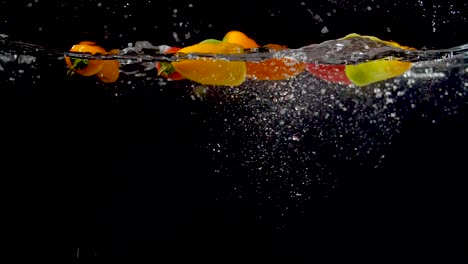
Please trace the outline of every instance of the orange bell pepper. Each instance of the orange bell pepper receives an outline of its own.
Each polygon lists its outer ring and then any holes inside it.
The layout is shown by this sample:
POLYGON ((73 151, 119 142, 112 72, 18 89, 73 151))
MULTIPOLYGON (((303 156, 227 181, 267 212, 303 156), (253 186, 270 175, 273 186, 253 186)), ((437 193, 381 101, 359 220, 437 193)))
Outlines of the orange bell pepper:
MULTIPOLYGON (((289 58, 272 58, 274 59, 269 59, 259 62, 246 62, 247 70, 247 78, 258 80, 283 80, 298 75, 304 71, 306 64, 289 58)), ((230 31, 224 36, 223 41, 240 45, 246 49, 257 48, 261 47, 256 42, 240 31, 230 31)), ((277 51, 287 49, 287 47, 275 44, 270 44, 263 46, 266 48, 277 51)))
MULTIPOLYGON (((186 78, 201 84, 211 85, 234 86, 240 85, 244 82, 246 75, 246 66, 244 61, 232 61, 208 58, 200 58, 201 59, 175 61, 171 63, 175 70, 186 78)), ((243 52, 242 46, 235 44, 212 39, 208 39, 197 44, 183 48, 179 52, 188 54, 193 53, 222 54, 238 54, 243 52)))
MULTIPOLYGON (((68 56, 65 56, 65 61, 69 69, 69 72, 75 72, 81 75, 85 76, 89 76, 96 75, 102 81, 106 83, 110 83, 114 82, 118 79, 119 75, 119 69, 120 63, 116 60, 92 60, 76 58, 72 58, 68 56)), ((89 53, 92 55, 100 55, 117 54, 119 50, 112 50, 108 52, 101 47, 96 45, 96 43, 88 41, 83 41, 78 44, 74 45, 69 51, 84 53, 89 53)))

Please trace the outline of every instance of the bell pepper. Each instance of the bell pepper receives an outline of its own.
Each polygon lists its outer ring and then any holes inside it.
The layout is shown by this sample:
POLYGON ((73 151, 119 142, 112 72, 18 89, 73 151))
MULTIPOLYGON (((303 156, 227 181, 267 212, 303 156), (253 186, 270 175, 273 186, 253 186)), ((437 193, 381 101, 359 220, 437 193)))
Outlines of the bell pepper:
MULTIPOLYGON (((332 83, 353 84, 357 86, 365 86, 380 81, 396 77, 406 72, 412 67, 412 63, 408 62, 403 62, 396 59, 385 58, 377 60, 361 63, 354 65, 335 65, 313 64, 308 64, 307 69, 311 74, 319 78, 332 83)), ((385 41, 373 36, 363 36, 353 33, 339 39, 342 40, 359 37, 369 39, 373 41, 380 42, 390 46, 405 49, 414 49, 414 48, 403 46, 393 41, 385 41)))
MULTIPOLYGON (((201 84, 212 85, 237 86, 243 83, 246 77, 246 66, 244 61, 232 61, 208 58, 200 58, 196 59, 176 61, 171 63, 175 70, 176 71, 186 78, 201 84)), ((183 48, 178 52, 183 54, 196 53, 219 54, 239 54, 243 52, 242 46, 235 44, 212 39, 208 39, 197 44, 183 48)))
MULTIPOLYGON (((110 83, 114 82, 118 79, 119 75, 119 62, 116 60, 96 60, 76 58, 72 58, 68 56, 65 56, 65 62, 69 69, 69 73, 74 72, 84 76, 90 76, 95 75, 102 81, 106 83, 110 83)), ((103 48, 99 46, 97 46, 95 42, 83 41, 78 44, 73 45, 70 51, 74 52, 85 53, 89 53, 92 55, 100 55, 117 54, 119 50, 112 50, 108 52, 103 48)))
MULTIPOLYGON (((304 71, 306 64, 287 58, 272 58, 274 59, 269 59, 259 62, 246 62, 247 70, 247 78, 258 80, 283 80, 298 75, 304 71)), ((261 47, 256 42, 245 34, 239 31, 230 31, 224 36, 223 41, 230 43, 240 44, 245 49, 257 48, 261 47)), ((287 49, 287 47, 285 46, 274 44, 268 44, 263 47, 276 51, 287 49)))

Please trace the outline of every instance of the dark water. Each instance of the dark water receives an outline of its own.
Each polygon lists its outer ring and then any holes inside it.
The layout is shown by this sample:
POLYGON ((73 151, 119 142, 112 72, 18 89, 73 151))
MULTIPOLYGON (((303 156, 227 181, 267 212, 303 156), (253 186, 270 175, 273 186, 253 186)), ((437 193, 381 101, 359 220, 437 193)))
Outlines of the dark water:
MULTIPOLYGON (((466 156, 468 128, 466 50, 451 58, 449 49, 467 44, 467 4, 463 1, 290 1, 287 5, 267 2, 212 4, 206 1, 160 1, 136 3, 120 1, 47 2, 31 1, 0 2, 0 33, 9 35, 0 48, 0 71, 2 139, 2 173, 8 211, 8 240, 18 261, 26 257, 44 261, 65 254, 67 260, 76 263, 175 263, 201 261, 217 263, 256 261, 260 263, 309 263, 339 260, 408 260, 458 263, 467 257, 466 226, 466 156), (82 76, 67 76, 62 54, 81 39, 92 38, 108 48, 124 48, 144 40, 156 45, 186 46, 208 38, 220 38, 232 28, 244 31, 258 42, 285 44, 294 49, 339 38, 353 32, 390 39, 432 54, 422 53, 411 71, 400 77, 364 87, 352 87, 326 83, 305 73, 285 82, 248 81, 236 88, 201 86, 186 80, 171 82, 157 76, 152 68, 145 72, 143 63, 129 63, 116 83, 104 84, 82 76), (11 40, 39 45, 41 49, 12 45, 11 40), (71 241, 65 248, 44 243, 49 237, 59 243, 71 241), (46 10, 56 15, 45 15, 46 10)), ((316 59, 328 59, 310 51, 316 59)))

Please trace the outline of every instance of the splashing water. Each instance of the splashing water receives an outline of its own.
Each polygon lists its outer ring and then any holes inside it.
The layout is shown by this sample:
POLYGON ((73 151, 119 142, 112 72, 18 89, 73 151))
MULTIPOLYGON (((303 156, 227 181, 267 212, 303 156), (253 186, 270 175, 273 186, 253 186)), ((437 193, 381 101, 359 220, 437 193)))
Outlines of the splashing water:
POLYGON ((205 111, 191 114, 198 120, 203 120, 208 139, 199 150, 210 156, 214 164, 213 174, 229 178, 234 174, 233 170, 241 170, 246 176, 246 186, 230 186, 228 190, 220 190, 218 195, 246 198, 254 195, 260 203, 270 200, 285 201, 306 201, 317 195, 326 195, 335 187, 338 180, 334 175, 335 169, 352 161, 367 167, 378 168, 385 158, 386 153, 405 118, 416 113, 421 114, 434 123, 445 116, 456 114, 458 109, 467 103, 468 73, 468 44, 444 50, 404 50, 367 39, 356 38, 330 41, 297 49, 274 51, 262 49, 251 49, 242 54, 185 54, 167 55, 163 53, 165 45, 155 46, 145 41, 140 41, 122 50, 117 54, 99 56, 54 50, 12 40, 0 34, 0 70, 2 83, 13 83, 18 79, 30 76, 32 82, 39 78, 35 73, 43 61, 63 68, 64 77, 67 70, 63 61, 63 56, 88 59, 107 59, 118 60, 121 64, 122 80, 115 85, 126 87, 131 83, 131 89, 138 89, 138 85, 150 82, 164 89, 169 89, 169 82, 156 75, 155 62, 214 58, 222 60, 259 61, 272 58, 292 58, 301 62, 328 64, 353 64, 382 58, 395 57, 415 64, 402 76, 362 87, 328 83, 305 72, 293 78, 282 81, 263 81, 247 80, 241 86, 233 88, 198 85, 188 81, 181 81, 188 89, 189 98, 205 106, 205 111), (421 110, 429 107, 430 111, 421 110))

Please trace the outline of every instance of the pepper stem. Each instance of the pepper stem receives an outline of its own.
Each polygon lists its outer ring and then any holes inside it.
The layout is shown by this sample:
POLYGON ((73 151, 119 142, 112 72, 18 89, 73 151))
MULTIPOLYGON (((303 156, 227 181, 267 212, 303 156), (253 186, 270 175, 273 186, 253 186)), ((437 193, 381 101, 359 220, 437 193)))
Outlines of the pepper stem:
POLYGON ((88 59, 72 59, 72 58, 69 60, 73 61, 73 64, 67 72, 67 75, 69 75, 73 74, 73 70, 77 69, 81 69, 87 66, 88 66, 89 62, 88 59))

